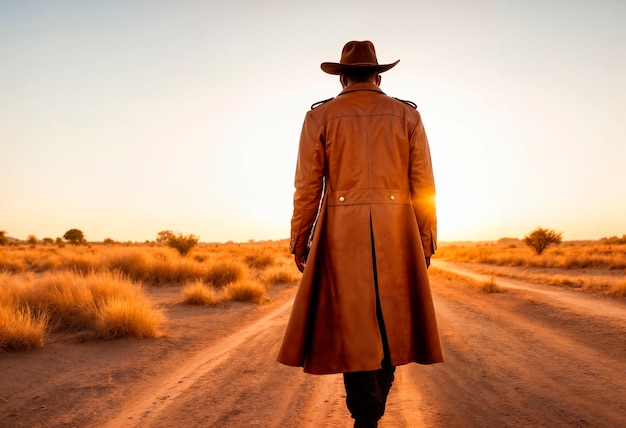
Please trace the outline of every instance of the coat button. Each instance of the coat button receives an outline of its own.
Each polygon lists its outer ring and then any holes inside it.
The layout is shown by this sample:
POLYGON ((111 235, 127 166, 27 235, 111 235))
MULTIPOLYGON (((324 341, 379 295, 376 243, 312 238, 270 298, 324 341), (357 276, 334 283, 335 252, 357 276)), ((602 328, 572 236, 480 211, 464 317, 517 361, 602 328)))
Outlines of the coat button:
POLYGON ((345 200, 344 196, 340 196, 342 197, 339 197, 339 201, 342 202, 345 200))
POLYGON ((393 195, 391 195, 390 198, 392 201, 395 200, 395 196, 393 195))

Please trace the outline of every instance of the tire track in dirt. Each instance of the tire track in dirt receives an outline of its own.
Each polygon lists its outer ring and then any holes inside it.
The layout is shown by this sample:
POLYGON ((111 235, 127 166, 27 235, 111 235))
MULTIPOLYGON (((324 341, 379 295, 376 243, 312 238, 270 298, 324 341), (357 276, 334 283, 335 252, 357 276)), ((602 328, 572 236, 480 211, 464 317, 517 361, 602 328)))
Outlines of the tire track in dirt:
POLYGON ((187 362, 177 371, 163 378, 158 382, 162 385, 155 389, 149 389, 147 393, 134 398, 132 403, 122 410, 116 418, 108 422, 104 427, 109 428, 147 426, 151 422, 159 418, 160 414, 166 410, 168 406, 189 388, 193 386, 197 380, 228 359, 231 351, 268 328, 272 326, 272 320, 286 313, 291 307, 294 299, 289 299, 271 312, 244 328, 231 335, 226 337, 197 354, 195 358, 187 362))
MULTIPOLYGON (((408 368, 412 380, 422 391, 423 401, 421 405, 426 417, 425 427, 495 427, 613 427, 626 426, 626 362, 624 353, 626 342, 625 306, 621 302, 605 301, 585 294, 515 281, 512 287, 508 287, 509 281, 498 279, 498 284, 511 289, 508 293, 487 294, 454 280, 435 275, 431 282, 444 348, 446 363, 424 368, 413 366, 408 368)), ((455 267, 454 272, 483 281, 490 278, 455 267)), ((443 269, 443 263, 435 263, 443 269)))

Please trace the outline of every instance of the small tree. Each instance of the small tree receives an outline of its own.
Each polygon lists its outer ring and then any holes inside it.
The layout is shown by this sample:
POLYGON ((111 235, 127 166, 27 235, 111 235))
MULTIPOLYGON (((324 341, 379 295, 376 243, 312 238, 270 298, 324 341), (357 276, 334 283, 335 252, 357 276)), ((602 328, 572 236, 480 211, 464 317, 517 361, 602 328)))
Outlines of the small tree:
POLYGON ((168 244, 170 240, 170 239, 175 237, 175 235, 172 231, 168 230, 163 230, 165 231, 159 231, 157 235, 156 242, 162 244, 168 244))
POLYGON ((7 232, 2 230, 0 230, 0 246, 3 246, 8 244, 9 242, 8 238, 6 235, 7 232))
POLYGON ((530 247, 535 251, 537 255, 541 255, 545 249, 552 245, 559 245, 562 240, 562 232, 557 232, 553 230, 544 229, 539 227, 524 237, 523 242, 530 247))
POLYGON ((36 236, 31 234, 27 238, 27 243, 33 246, 37 244, 38 240, 36 236))
POLYGON ((54 242, 54 240, 53 239, 49 237, 46 237, 42 239, 42 243, 45 245, 53 244, 54 242))
POLYGON ((82 231, 77 229, 69 229, 62 237, 70 243, 76 246, 80 244, 85 244, 86 242, 84 235, 82 231))
POLYGON ((185 236, 180 233, 177 235, 172 234, 169 238, 167 242, 167 246, 174 248, 179 252, 181 256, 186 256, 189 252, 197 243, 199 239, 198 237, 192 234, 185 236))

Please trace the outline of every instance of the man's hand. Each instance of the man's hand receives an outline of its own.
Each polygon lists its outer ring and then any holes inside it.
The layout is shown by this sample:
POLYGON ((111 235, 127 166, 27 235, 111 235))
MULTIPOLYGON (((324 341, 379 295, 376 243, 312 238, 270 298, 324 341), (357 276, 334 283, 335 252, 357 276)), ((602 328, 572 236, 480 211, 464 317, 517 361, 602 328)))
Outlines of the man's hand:
POLYGON ((431 257, 425 257, 426 264, 427 268, 428 269, 430 265, 431 257))
POLYGON ((303 272, 305 268, 306 262, 308 255, 308 251, 307 253, 301 254, 295 254, 295 262, 297 267, 300 272, 303 272))

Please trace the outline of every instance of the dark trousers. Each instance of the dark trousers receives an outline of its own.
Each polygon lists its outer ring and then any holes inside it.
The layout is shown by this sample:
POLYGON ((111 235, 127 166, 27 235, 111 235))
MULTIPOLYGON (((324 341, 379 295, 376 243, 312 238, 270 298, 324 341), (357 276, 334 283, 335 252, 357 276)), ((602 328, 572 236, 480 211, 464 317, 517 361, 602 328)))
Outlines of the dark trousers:
POLYGON ((364 428, 377 427, 378 421, 384 414, 387 397, 391 388, 394 378, 395 367, 391 365, 389 347, 378 294, 378 286, 376 274, 375 255, 374 256, 374 275, 376 291, 376 309, 379 328, 381 333, 384 355, 380 370, 344 373, 344 383, 346 391, 346 402, 348 409, 355 420, 354 428, 364 428))
POLYGON ((383 360, 382 368, 374 371, 369 371, 344 373, 344 383, 346 391, 346 402, 348 409, 355 420, 354 428, 372 428, 377 427, 379 419, 383 416, 385 409, 387 397, 392 385, 394 378, 395 367, 391 365, 388 361, 383 360))

